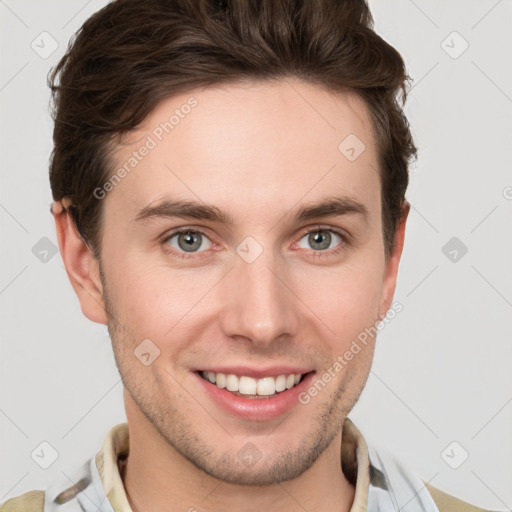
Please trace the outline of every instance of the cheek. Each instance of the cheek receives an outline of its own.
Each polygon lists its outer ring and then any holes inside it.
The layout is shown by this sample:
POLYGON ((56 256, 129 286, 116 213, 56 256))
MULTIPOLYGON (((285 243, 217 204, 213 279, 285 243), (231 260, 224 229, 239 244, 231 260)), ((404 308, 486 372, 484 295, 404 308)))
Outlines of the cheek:
POLYGON ((317 269, 313 271, 302 273, 299 295, 306 298, 305 302, 320 319, 324 321, 339 344, 345 342, 360 333, 363 329, 377 320, 379 312, 379 307, 382 284, 382 278, 379 265, 348 264, 329 271, 317 269))
POLYGON ((194 315, 195 307, 200 301, 202 305, 207 302, 202 298, 207 290, 215 283, 216 278, 213 272, 203 271, 199 269, 189 270, 172 269, 162 264, 151 264, 143 258, 135 257, 127 257, 122 261, 118 261, 116 267, 111 269, 109 283, 112 290, 112 301, 120 322, 126 325, 132 337, 140 340, 148 338, 160 345, 166 340, 173 339, 173 347, 181 341, 174 336, 194 315))

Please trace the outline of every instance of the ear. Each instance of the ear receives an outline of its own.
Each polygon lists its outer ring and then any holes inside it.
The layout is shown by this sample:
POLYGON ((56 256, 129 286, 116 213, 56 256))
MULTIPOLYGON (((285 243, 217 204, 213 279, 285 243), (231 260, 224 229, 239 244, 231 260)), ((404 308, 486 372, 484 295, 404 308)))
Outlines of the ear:
POLYGON ((70 202, 66 198, 61 201, 54 201, 52 205, 52 212, 55 221, 59 248, 66 270, 68 277, 79 300, 82 311, 86 317, 92 321, 103 324, 107 324, 107 317, 103 297, 103 291, 99 271, 99 263, 89 246, 85 244, 77 230, 74 222, 67 209, 70 202))
POLYGON ((395 234, 393 251, 386 263, 381 298, 379 319, 383 319, 391 306, 396 286, 398 270, 404 244, 406 223, 410 209, 410 205, 406 200, 402 209, 402 215, 395 234))

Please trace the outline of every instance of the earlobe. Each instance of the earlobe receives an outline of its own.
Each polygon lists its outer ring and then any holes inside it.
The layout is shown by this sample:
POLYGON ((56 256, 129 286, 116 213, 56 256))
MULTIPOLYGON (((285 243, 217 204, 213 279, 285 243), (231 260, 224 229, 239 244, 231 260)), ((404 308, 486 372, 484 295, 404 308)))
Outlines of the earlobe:
POLYGON ((99 263, 90 248, 82 239, 67 209, 69 201, 64 199, 60 201, 54 201, 52 205, 52 212, 55 221, 59 248, 69 279, 78 298, 84 315, 92 321, 103 324, 107 324, 107 317, 103 297, 103 289, 99 272, 99 263))
POLYGON ((395 234, 393 251, 386 263, 381 300, 379 319, 382 320, 386 315, 392 303, 396 286, 398 270, 404 244, 405 236, 405 230, 407 218, 410 210, 410 205, 406 200, 402 209, 402 215, 395 234))

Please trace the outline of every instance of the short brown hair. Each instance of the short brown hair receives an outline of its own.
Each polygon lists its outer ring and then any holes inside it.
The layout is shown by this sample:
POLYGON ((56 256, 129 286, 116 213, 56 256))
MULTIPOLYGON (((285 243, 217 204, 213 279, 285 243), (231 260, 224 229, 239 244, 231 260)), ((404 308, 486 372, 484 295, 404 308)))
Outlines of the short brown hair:
POLYGON ((406 97, 407 73, 401 55, 373 31, 373 18, 364 0, 115 0, 89 18, 71 40, 66 53, 49 75, 48 83, 52 91, 54 127, 53 137, 54 145, 50 163, 50 181, 54 200, 70 198, 69 210, 80 234, 99 260, 101 236, 101 202, 92 191, 106 182, 113 169, 109 158, 116 142, 139 125, 162 100, 197 87, 229 83, 247 79, 266 80, 294 77, 319 85, 334 92, 353 90, 365 101, 373 122, 378 147, 381 182, 383 233, 386 256, 392 253, 394 236, 403 211, 409 163, 416 153, 408 122, 402 110, 406 97))

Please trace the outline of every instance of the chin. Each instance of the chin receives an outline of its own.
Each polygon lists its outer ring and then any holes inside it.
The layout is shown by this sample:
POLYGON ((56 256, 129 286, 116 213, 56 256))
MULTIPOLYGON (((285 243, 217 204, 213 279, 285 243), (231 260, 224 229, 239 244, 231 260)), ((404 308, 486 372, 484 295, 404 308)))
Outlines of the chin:
POLYGON ((254 443, 247 442, 237 452, 226 455, 216 455, 213 450, 207 454, 203 452, 202 456, 197 453, 182 454, 200 470, 221 481, 237 485, 252 486, 269 486, 297 478, 310 468, 332 442, 337 433, 335 432, 329 437, 323 432, 308 438, 307 447, 303 441, 298 448, 283 451, 281 442, 281 451, 267 446, 264 451, 260 451, 254 443))

